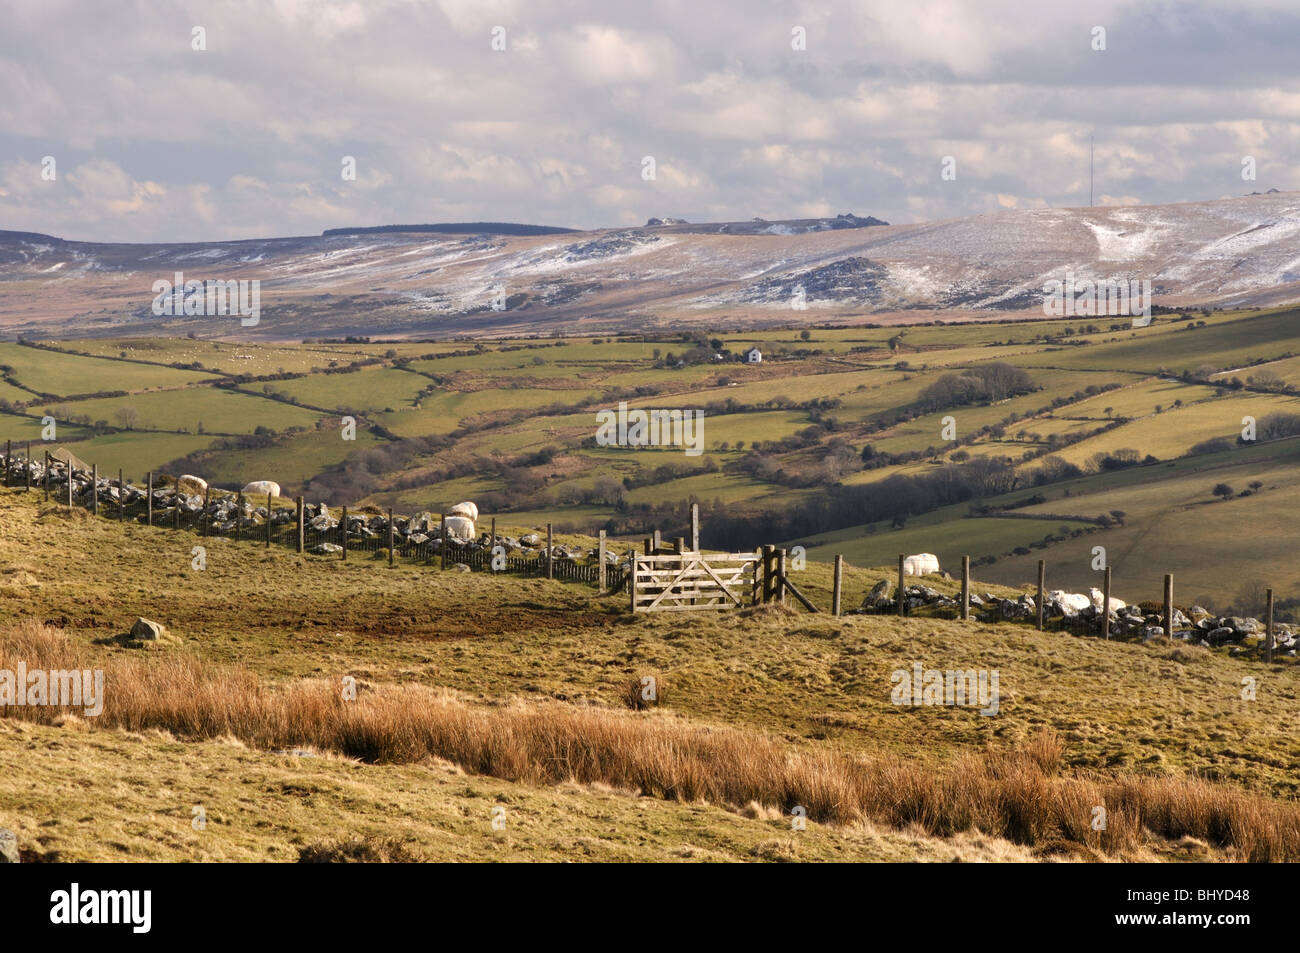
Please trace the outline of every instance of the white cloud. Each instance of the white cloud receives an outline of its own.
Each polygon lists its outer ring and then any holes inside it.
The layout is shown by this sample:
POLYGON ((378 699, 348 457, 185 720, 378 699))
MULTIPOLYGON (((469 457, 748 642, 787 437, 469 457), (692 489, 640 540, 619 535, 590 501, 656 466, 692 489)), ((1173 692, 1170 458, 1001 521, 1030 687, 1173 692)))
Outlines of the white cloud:
POLYGON ((47 3, 8 5, 0 52, 0 220, 7 227, 104 240, 183 240, 302 233, 326 227, 454 218, 532 221, 594 228, 674 213, 736 220, 853 211, 902 222, 1020 207, 1087 203, 1089 134, 1096 136, 1096 189, 1107 203, 1155 202, 1299 185, 1300 89, 1289 62, 1300 35, 1300 13, 1289 0, 1197 0, 1153 11, 1136 0, 1024 3, 1019 0, 872 0, 852 5, 663 2, 637 5, 575 0, 553 5, 511 0, 235 0, 207 6, 47 3), (59 160, 60 182, 41 183, 38 159, 50 153, 59 160), (206 53, 189 49, 189 29, 197 19, 209 31, 206 53), (1109 51, 1095 54, 1087 46, 1092 25, 1107 26, 1109 51), (660 162, 657 182, 640 181, 640 158, 650 153, 660 162), (1257 156, 1259 180, 1240 182, 1240 156, 1257 156), (957 157, 958 180, 941 183, 939 157, 957 157), (344 154, 358 157, 356 182, 339 179, 344 154), (509 52, 490 50, 490 30, 506 27, 509 52), (807 29, 807 51, 790 50, 790 29, 807 29))

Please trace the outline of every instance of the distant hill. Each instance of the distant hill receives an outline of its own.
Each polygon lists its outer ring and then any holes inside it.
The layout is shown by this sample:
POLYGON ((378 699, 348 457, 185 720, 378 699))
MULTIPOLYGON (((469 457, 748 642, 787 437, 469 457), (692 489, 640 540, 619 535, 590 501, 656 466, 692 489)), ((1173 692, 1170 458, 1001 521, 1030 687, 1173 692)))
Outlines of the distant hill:
POLYGON ((579 230, 570 228, 512 223, 477 222, 473 223, 446 223, 407 225, 393 225, 362 227, 348 227, 325 230, 322 235, 326 237, 337 236, 397 233, 485 234, 530 236, 573 233, 579 230))
POLYGON ((43 242, 64 243, 63 239, 40 233, 4 230, 0 228, 0 244, 28 242, 43 242))
POLYGON ((1156 306, 1276 306, 1300 301, 1300 192, 1271 193, 1159 206, 1015 209, 921 224, 889 225, 874 217, 846 213, 826 218, 697 223, 659 217, 644 226, 584 230, 511 223, 446 223, 338 228, 313 236, 198 243, 71 243, 32 232, 0 235, 0 337, 194 333, 288 340, 327 336, 444 337, 609 333, 625 330, 746 329, 776 326, 1042 318, 1045 283, 1075 278, 1149 281, 1156 306), (152 284, 179 271, 189 278, 260 280, 261 319, 255 327, 235 328, 224 318, 158 318, 151 313, 152 284))

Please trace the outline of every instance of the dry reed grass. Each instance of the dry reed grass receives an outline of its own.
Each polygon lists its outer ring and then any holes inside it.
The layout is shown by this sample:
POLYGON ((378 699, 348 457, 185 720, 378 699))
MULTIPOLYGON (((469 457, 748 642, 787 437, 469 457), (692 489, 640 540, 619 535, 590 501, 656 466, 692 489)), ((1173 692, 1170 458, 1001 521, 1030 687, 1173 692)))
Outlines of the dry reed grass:
MULTIPOLYGON (((1043 732, 1017 750, 990 749, 937 770, 896 756, 864 760, 826 749, 800 748, 754 732, 701 726, 663 717, 551 704, 475 707, 448 693, 412 685, 375 688, 344 702, 340 687, 318 679, 272 689, 247 670, 201 663, 195 656, 173 653, 105 662, 105 701, 95 725, 141 732, 163 730, 186 738, 231 738, 265 750, 308 746, 374 763, 412 763, 439 757, 473 773, 529 784, 605 784, 665 799, 708 802, 750 811, 804 807, 810 820, 842 824, 870 820, 900 829, 913 825, 943 838, 974 830, 1046 851, 1127 854, 1143 848, 1149 833, 1170 841, 1189 837, 1227 849, 1237 859, 1256 861, 1300 860, 1300 807, 1199 778, 1136 775, 1108 776, 1062 771, 1062 745, 1053 733, 1043 732), (1097 806, 1106 809, 1105 830, 1091 829, 1097 806)), ((34 621, 0 629, 0 669, 13 669, 20 658, 31 668, 89 668, 97 664, 61 632, 34 621)), ((51 724, 67 715, 58 708, 9 708, 0 714, 51 724)))

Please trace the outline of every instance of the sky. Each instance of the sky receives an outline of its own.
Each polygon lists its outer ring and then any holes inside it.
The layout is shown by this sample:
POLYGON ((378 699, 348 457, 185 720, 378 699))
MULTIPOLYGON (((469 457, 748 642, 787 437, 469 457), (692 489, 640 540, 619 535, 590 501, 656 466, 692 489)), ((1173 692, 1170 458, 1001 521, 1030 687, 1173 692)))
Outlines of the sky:
POLYGON ((1300 185, 1300 3, 936 0, 865 2, 772 2, 768 0, 234 0, 184 3, 119 0, 0 0, 0 227, 91 241, 198 241, 314 234, 331 227, 435 222, 506 221, 588 228, 640 225, 652 216, 708 221, 817 217, 849 212, 907 224, 1019 208, 1089 204, 1089 137, 1095 138, 1095 204, 1116 205, 1195 201, 1300 185), (1245 158, 1252 158, 1256 179, 1242 178, 1245 158))

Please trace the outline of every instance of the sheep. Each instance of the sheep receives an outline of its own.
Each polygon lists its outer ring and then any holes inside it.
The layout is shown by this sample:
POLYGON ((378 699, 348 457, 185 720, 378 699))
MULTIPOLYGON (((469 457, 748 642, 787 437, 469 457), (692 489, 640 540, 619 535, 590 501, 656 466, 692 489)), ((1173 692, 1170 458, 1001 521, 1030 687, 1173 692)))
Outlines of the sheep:
POLYGON ((248 483, 243 488, 241 493, 245 496, 254 496, 261 497, 270 496, 276 498, 281 497, 281 489, 279 484, 275 482, 266 480, 261 480, 248 483))
POLYGON ((1055 602, 1062 607, 1077 613, 1092 605, 1092 601, 1089 596, 1079 593, 1068 593, 1061 590, 1054 590, 1048 593, 1049 599, 1055 602))
POLYGON ((465 517, 475 522, 479 517, 479 512, 475 503, 467 501, 456 504, 447 511, 449 516, 465 517))
POLYGON ((909 575, 922 575, 940 572, 939 560, 935 555, 927 553, 906 556, 904 563, 904 574, 909 575))
POLYGON ((446 521, 447 535, 449 540, 453 540, 457 542, 469 542, 474 540, 477 535, 474 520, 463 516, 447 516, 446 521))
MULTIPOLYGON (((1092 603, 1097 609, 1101 609, 1105 598, 1103 592, 1094 587, 1090 589, 1091 599, 1092 603)), ((1110 598, 1110 611, 1115 612, 1124 609, 1128 604, 1112 595, 1110 598)))
POLYGON ((206 481, 199 477, 187 474, 180 477, 176 480, 176 485, 177 491, 191 496, 202 495, 208 490, 208 485, 206 481))

